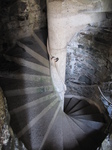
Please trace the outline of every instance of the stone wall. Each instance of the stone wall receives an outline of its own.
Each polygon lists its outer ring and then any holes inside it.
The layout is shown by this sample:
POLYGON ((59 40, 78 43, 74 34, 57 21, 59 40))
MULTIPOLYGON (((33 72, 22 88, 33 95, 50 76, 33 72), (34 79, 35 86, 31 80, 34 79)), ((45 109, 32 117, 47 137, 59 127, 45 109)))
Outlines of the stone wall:
POLYGON ((22 37, 27 36, 35 29, 39 29, 46 26, 46 0, 1 0, 0 3, 0 49, 1 51, 6 49, 12 46, 16 40, 17 39, 22 37))
MULTIPOLYGON (((107 19, 100 23, 100 26, 99 24, 95 24, 87 25, 87 27, 79 32, 79 33, 75 34, 71 41, 69 43, 67 47, 67 54, 66 75, 66 81, 67 89, 66 94, 69 95, 71 94, 74 95, 82 96, 86 98, 92 99, 92 100, 97 102, 102 99, 104 101, 105 101, 104 97, 103 97, 98 89, 98 85, 102 90, 104 95, 108 100, 112 102, 111 85, 110 87, 112 80, 112 31, 112 14, 110 13, 106 13, 107 19)), ((110 112, 109 112, 112 118, 112 107, 110 110, 109 103, 105 102, 110 112)))
POLYGON ((92 25, 87 25, 87 27, 75 35, 70 42, 67 47, 67 57, 66 76, 66 81, 70 79, 73 79, 74 82, 85 84, 89 85, 98 84, 102 82, 107 81, 112 79, 112 73, 111 75, 112 67, 112 42, 111 44, 112 36, 111 28, 112 26, 112 20, 107 18, 105 21, 103 21, 101 25, 96 24, 92 25))

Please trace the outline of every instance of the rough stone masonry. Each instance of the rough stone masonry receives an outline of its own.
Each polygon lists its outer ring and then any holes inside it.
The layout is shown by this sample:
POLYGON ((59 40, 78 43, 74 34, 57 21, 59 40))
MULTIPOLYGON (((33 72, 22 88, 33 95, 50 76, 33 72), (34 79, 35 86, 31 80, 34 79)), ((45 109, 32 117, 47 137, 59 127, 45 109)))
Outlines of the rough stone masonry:
POLYGON ((39 29, 46 26, 47 21, 46 20, 46 4, 45 0, 7 0, 1 0, 0 3, 0 51, 9 49, 15 43, 17 39, 30 35, 31 31, 35 29, 39 29))
POLYGON ((102 99, 105 104, 110 115, 112 118, 112 107, 105 100, 102 96, 98 89, 99 85, 105 97, 111 102, 112 102, 112 92, 111 94, 112 88, 112 37, 112 14, 110 13, 106 13, 106 19, 99 24, 93 24, 87 25, 87 27, 76 34, 74 36, 67 46, 67 54, 66 75, 66 82, 67 88, 66 95, 70 94, 74 95, 83 96, 97 102, 101 99, 102 99))

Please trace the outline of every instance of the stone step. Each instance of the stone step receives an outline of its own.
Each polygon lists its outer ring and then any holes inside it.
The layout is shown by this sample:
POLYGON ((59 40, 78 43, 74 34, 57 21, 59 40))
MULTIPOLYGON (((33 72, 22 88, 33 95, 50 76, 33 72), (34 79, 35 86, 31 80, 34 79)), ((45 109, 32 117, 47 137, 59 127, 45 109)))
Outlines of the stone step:
POLYGON ((28 119, 28 115, 25 121, 25 117, 23 117, 23 116, 23 112, 22 111, 20 116, 20 113, 18 117, 21 118, 21 121, 22 121, 22 118, 23 118, 23 122, 22 122, 21 123, 21 131, 19 128, 19 132, 17 134, 18 137, 20 137, 26 133, 30 128, 32 128, 35 123, 45 115, 46 115, 47 112, 51 109, 52 109, 52 107, 58 103, 58 99, 52 100, 54 99, 49 100, 49 103, 48 101, 43 103, 44 104, 40 104, 37 108, 36 106, 31 109, 28 109, 29 115, 30 113, 30 115, 28 119), (46 104, 48 105, 43 105, 46 104))
MULTIPOLYGON (((76 104, 76 105, 72 107, 68 114, 68 115, 80 110, 87 107, 87 106, 91 106, 90 105, 87 101, 83 100, 82 100, 80 101, 76 104)), ((75 103, 75 98, 74 101, 75 103)))
POLYGON ((66 112, 68 114, 72 109, 76 107, 76 105, 81 101, 76 99, 74 101, 74 98, 71 98, 65 110, 65 114, 66 112))
POLYGON ((90 136, 95 142, 97 146, 97 148, 104 139, 105 137, 105 135, 99 128, 96 130, 92 128, 90 127, 92 126, 87 126, 87 124, 84 124, 84 123, 80 121, 75 118, 72 118, 72 120, 86 133, 84 134, 90 135, 90 136))
POLYGON ((47 53, 47 41, 46 39, 46 44, 44 44, 42 39, 43 37, 41 39, 39 34, 38 31, 34 31, 32 34, 32 35, 39 45, 44 51, 45 52, 47 53))
POLYGON ((99 113, 98 107, 97 109, 96 106, 92 105, 89 105, 85 107, 74 112, 69 115, 71 116, 73 116, 86 115, 99 113))
POLYGON ((71 118, 67 116, 67 119, 69 123, 71 129, 74 134, 74 136, 77 140, 81 148, 81 150, 84 150, 82 149, 87 150, 94 150, 98 147, 95 145, 95 141, 90 137, 90 134, 86 134, 82 129, 83 128, 79 128, 81 127, 77 125, 71 118))
MULTIPOLYGON (((33 32, 32 35, 28 37, 26 37, 22 39, 21 39, 18 41, 25 45, 29 48, 31 49, 40 55, 47 59, 48 59, 47 53, 48 52, 44 51, 44 49, 40 46, 40 41, 42 42, 41 43, 43 43, 43 41, 36 40, 34 37, 33 32)), ((46 45, 45 48, 46 50, 46 45)))
POLYGON ((67 113, 69 111, 70 103, 72 99, 73 98, 67 98, 69 99, 65 98, 64 99, 64 112, 67 113))
POLYGON ((49 63, 48 59, 45 58, 30 48, 21 42, 17 42, 18 45, 24 49, 25 49, 25 51, 33 57, 40 62, 45 66, 49 68, 49 63))
MULTIPOLYGON (((49 131, 49 127, 51 129, 52 120, 54 123, 55 119, 55 114, 57 113, 58 105, 59 107, 59 102, 55 103, 52 101, 53 104, 52 105, 50 109, 46 108, 48 109, 41 111, 43 112, 39 112, 41 113, 32 120, 36 122, 32 125, 32 122, 30 123, 29 128, 21 137, 20 139, 24 142, 27 148, 27 149, 32 150, 39 150, 41 146, 46 138, 46 134, 47 135, 49 131)), ((51 145, 52 141, 50 141, 50 145, 48 146, 52 145, 52 143, 51 145)))
POLYGON ((83 123, 92 128, 96 130, 98 130, 104 127, 105 127, 106 124, 101 122, 89 120, 81 119, 76 119, 83 123))
POLYGON ((5 59, 4 58, 4 63, 2 60, 1 62, 1 57, 0 60, 0 75, 1 77, 5 77, 9 75, 9 76, 13 74, 15 75, 16 74, 24 74, 35 75, 39 76, 37 75, 42 76, 48 76, 50 75, 46 75, 38 71, 31 68, 29 68, 25 66, 21 66, 16 63, 15 62, 10 60, 11 61, 9 61, 5 59))
POLYGON ((66 109, 68 104, 69 104, 70 98, 64 98, 64 113, 66 109))
POLYGON ((105 136, 104 132, 106 128, 105 120, 103 115, 99 112, 98 108, 92 104, 89 104, 87 101, 78 99, 79 100, 75 101, 76 98, 70 98, 70 100, 68 96, 67 100, 66 107, 67 110, 67 105, 70 109, 70 111, 68 113, 67 118, 68 116, 68 121, 73 131, 73 133, 75 133, 77 140, 80 145, 81 149, 93 149, 93 150, 100 146, 101 142, 104 140, 105 136), (91 143, 89 147, 88 145, 88 142, 91 143), (73 104, 73 101, 76 104, 76 105, 73 104), (71 106, 69 105, 74 106, 76 107, 70 107, 71 106), (69 120, 71 119, 72 121, 69 120), (97 111, 97 115, 96 113, 97 111), (75 114, 76 112, 76 116, 75 114), (96 137, 97 135, 97 139, 96 137))
POLYGON ((19 89, 11 90, 4 91, 4 92, 7 97, 19 96, 20 95, 31 94, 38 93, 39 94, 45 92, 50 92, 54 90, 54 89, 53 85, 45 85, 47 86, 43 86, 37 87, 38 86, 34 87, 23 88, 19 89))
POLYGON ((37 75, 33 74, 35 75, 24 73, 19 74, 21 73, 12 73, 8 74, 4 73, 1 73, 0 76, 1 79, 2 77, 2 81, 4 79, 16 80, 14 79, 19 80, 26 81, 30 81, 38 83, 51 83, 51 77, 49 76, 41 75, 37 75))
MULTIPOLYGON (((76 99, 78 98, 72 97, 74 98, 70 98, 70 100, 68 97, 67 102, 68 100, 69 99, 69 101, 67 105, 65 104, 66 105, 65 112, 65 113, 69 114, 81 109, 84 107, 88 106, 90 104, 84 100, 76 99)), ((65 100, 66 102, 66 99, 65 100)))
POLYGON ((77 130, 76 133, 72 131, 72 129, 67 116, 65 113, 62 117, 62 122, 63 126, 62 124, 63 134, 63 150, 75 150, 73 149, 78 150, 82 150, 76 137, 77 130))
POLYGON ((47 42, 48 32, 47 28, 43 28, 39 30, 34 30, 34 32, 38 38, 42 41, 45 46, 47 47, 47 42))
POLYGON ((56 97, 54 97, 50 99, 49 100, 39 104, 37 104, 31 107, 24 109, 18 113, 11 114, 11 124, 14 129, 17 135, 21 130, 24 130, 22 129, 26 127, 25 126, 34 120, 34 118, 35 118, 40 114, 44 111, 42 110, 47 110, 45 109, 50 110, 48 109, 51 104, 51 107, 53 102, 53 104, 57 103, 57 101, 56 97), (18 125, 18 121, 21 121, 19 127, 18 125))
POLYGON ((22 79, 22 80, 13 79, 9 79, 5 78, 5 79, 1 77, 0 78, 0 82, 3 89, 3 90, 7 91, 8 90, 12 90, 25 88, 34 87, 38 87, 45 86, 49 85, 47 86, 52 85, 52 82, 47 81, 43 82, 42 83, 40 79, 40 82, 26 80, 22 79))
POLYGON ((75 116, 75 119, 79 119, 90 120, 101 122, 105 122, 104 115, 102 114, 94 114, 90 115, 85 115, 75 116))
POLYGON ((36 71, 38 71, 44 74, 49 75, 50 75, 50 70, 49 69, 45 67, 29 61, 26 61, 25 59, 13 57, 6 55, 4 55, 7 60, 15 62, 18 64, 22 66, 24 66, 28 68, 32 69, 36 71))
MULTIPOLYGON (((34 63, 36 63, 43 66, 45 65, 39 61, 37 55, 38 57, 38 53, 37 53, 29 48, 26 48, 28 47, 23 44, 19 42, 17 43, 20 43, 20 47, 19 44, 15 43, 17 44, 15 46, 4 53, 6 55, 19 58, 22 58, 28 61, 30 61, 34 63)), ((47 62, 49 61, 43 57, 40 55, 39 55, 41 58, 47 62)))
POLYGON ((10 97, 7 96, 7 100, 8 106, 9 111, 11 111, 16 108, 21 107, 21 106, 31 102, 35 100, 40 99, 43 97, 47 96, 50 97, 47 95, 51 95, 51 94, 55 92, 53 91, 49 91, 51 92, 46 92, 42 93, 44 92, 39 93, 35 93, 31 94, 30 93, 22 95, 10 97))
POLYGON ((58 106, 53 118, 52 119, 49 125, 49 127, 46 133, 39 149, 40 150, 46 150, 44 149, 51 150, 63 150, 63 140, 62 125, 62 117, 61 113, 62 115, 61 106, 61 102, 59 106, 58 106), (52 144, 50 144, 51 142, 52 140, 52 144))
POLYGON ((32 101, 32 102, 27 103, 19 107, 17 107, 10 111, 10 113, 11 115, 17 113, 19 113, 24 110, 34 106, 36 105, 38 107, 37 105, 46 101, 50 101, 49 100, 56 97, 55 94, 56 93, 53 93, 46 95, 42 97, 32 101))

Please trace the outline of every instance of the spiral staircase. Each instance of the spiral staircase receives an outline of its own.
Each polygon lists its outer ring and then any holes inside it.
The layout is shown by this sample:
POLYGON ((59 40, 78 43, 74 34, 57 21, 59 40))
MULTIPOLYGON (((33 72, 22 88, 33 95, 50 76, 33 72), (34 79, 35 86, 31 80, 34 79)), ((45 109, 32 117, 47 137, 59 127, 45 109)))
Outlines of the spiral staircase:
MULTIPOLYGON (((106 136, 109 125, 110 120, 107 116, 108 114, 101 112, 98 107, 94 104, 88 103, 90 102, 80 98, 65 98, 64 103, 64 111, 62 111, 61 104, 62 103, 55 90, 50 76, 50 72, 49 59, 46 49, 47 29, 41 29, 41 30, 33 32, 31 36, 20 39, 14 47, 3 54, 0 59, 0 85, 2 88, 7 99, 8 107, 11 117, 11 126, 14 132, 17 136, 25 145, 28 150, 96 150, 100 145, 106 136)), ((6 145, 3 149, 8 149, 6 145)))

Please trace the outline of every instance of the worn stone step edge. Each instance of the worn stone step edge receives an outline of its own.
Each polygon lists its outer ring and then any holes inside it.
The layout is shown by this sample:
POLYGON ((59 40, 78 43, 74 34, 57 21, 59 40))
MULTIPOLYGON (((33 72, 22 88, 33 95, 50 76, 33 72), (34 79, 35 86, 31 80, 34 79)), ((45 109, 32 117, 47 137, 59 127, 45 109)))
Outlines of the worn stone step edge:
POLYGON ((42 73, 48 75, 50 75, 50 71, 49 68, 47 68, 43 66, 37 64, 26 60, 21 58, 12 57, 7 55, 4 55, 5 58, 9 61, 13 61, 18 64, 22 66, 24 66, 34 70, 42 73))
POLYGON ((55 99, 56 95, 55 97, 55 93, 51 93, 49 94, 44 96, 38 99, 34 100, 31 102, 25 104, 10 111, 10 113, 11 115, 17 113, 18 113, 24 110, 39 104, 44 102, 53 98, 55 99))
POLYGON ((16 74, 10 73, 12 74, 8 73, 10 74, 1 73, 3 74, 0 74, 0 77, 11 79, 25 80, 28 81, 26 80, 31 81, 44 83, 48 82, 46 83, 51 83, 52 81, 50 76, 38 75, 33 75, 22 73, 24 74, 20 74, 14 73, 16 74))
POLYGON ((34 30, 32 33, 32 35, 37 42, 44 51, 45 52, 47 53, 47 49, 45 45, 36 34, 34 30))
POLYGON ((54 122, 57 116, 59 111, 61 108, 61 102, 60 102, 55 113, 54 114, 54 115, 50 123, 45 135, 44 136, 43 140, 40 146, 39 150, 43 150, 42 149, 47 139, 51 129, 52 129, 54 122))
POLYGON ((43 57, 39 54, 37 53, 26 45, 22 43, 19 41, 17 43, 21 48, 25 49, 25 51, 33 57, 44 65, 49 68, 49 61, 43 57))
POLYGON ((9 90, 5 91, 4 90, 5 95, 9 97, 14 96, 18 96, 28 94, 32 94, 37 93, 37 94, 45 92, 50 92, 54 91, 54 87, 52 85, 48 85, 46 86, 34 87, 30 87, 22 89, 9 90))
POLYGON ((51 108, 59 102, 57 98, 52 102, 45 108, 39 113, 41 114, 39 114, 35 117, 22 129, 17 135, 18 139, 19 138, 23 135, 29 130, 31 129, 29 128, 32 128, 38 121, 40 119, 45 115, 46 115, 47 112, 51 109, 53 109, 51 108))

